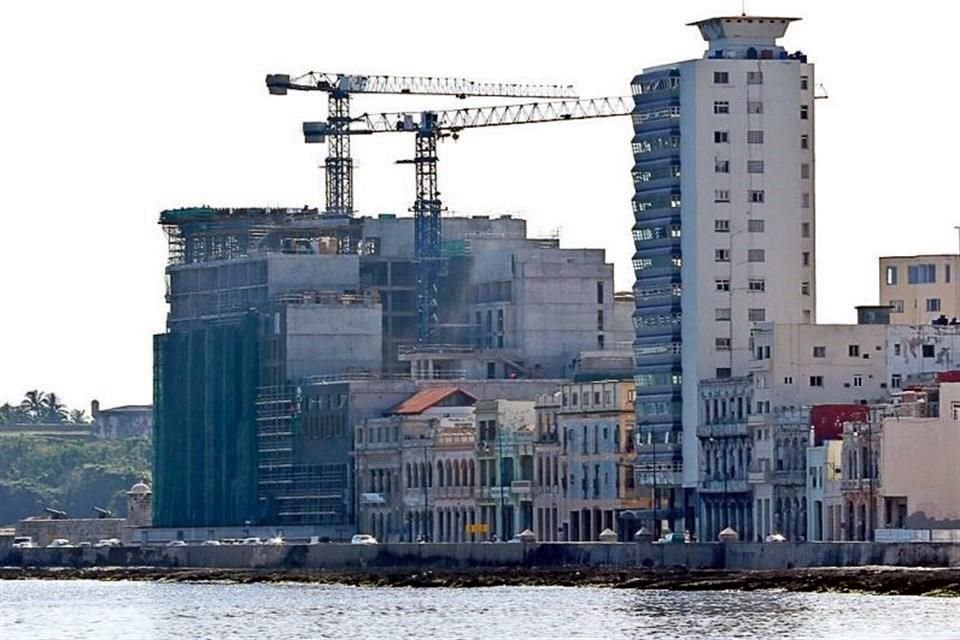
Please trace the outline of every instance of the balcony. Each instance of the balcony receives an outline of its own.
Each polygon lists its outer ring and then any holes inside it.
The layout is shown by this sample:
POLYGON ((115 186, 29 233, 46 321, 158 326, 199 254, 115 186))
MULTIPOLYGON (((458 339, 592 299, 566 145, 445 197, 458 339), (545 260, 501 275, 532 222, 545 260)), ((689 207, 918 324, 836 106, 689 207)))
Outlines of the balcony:
POLYGON ((747 420, 740 420, 738 421, 731 421, 706 425, 698 425, 697 430, 697 436, 700 438, 710 438, 745 437, 749 436, 747 420))
POLYGON ((761 469, 759 470, 749 470, 747 476, 747 482, 750 484, 765 484, 770 482, 770 472, 766 469, 761 469))
POLYGON ((735 493, 745 493, 751 490, 747 479, 729 479, 725 482, 722 480, 709 479, 700 481, 699 491, 702 493, 716 494, 735 493))
POLYGON ((880 487, 880 482, 878 478, 850 478, 841 480, 841 492, 855 492, 859 491, 866 492, 877 492, 880 487))
POLYGON ((528 480, 518 480, 511 483, 510 489, 513 494, 530 496, 532 489, 532 481, 528 480))
POLYGON ((776 470, 771 473, 771 481, 777 485, 804 485, 806 481, 806 474, 804 469, 794 469, 792 470, 776 470))

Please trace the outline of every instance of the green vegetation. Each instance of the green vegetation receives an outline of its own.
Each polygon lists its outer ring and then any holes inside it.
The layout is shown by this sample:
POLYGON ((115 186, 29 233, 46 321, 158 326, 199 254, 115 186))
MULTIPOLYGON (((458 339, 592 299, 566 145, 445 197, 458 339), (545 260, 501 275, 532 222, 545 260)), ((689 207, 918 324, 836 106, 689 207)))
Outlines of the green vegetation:
POLYGON ((69 410, 67 406, 60 401, 60 397, 55 393, 49 393, 34 389, 26 392, 22 401, 17 406, 6 402, 0 408, 0 425, 13 424, 57 424, 62 423, 85 424, 89 422, 83 410, 69 410))
POLYGON ((150 478, 152 444, 149 438, 114 440, 91 440, 63 439, 37 435, 20 435, 8 434, 0 436, 0 523, 12 523, 27 516, 42 515, 44 507, 49 506, 66 511, 72 517, 95 517, 93 506, 111 509, 117 517, 126 515, 126 490, 142 477, 150 478))

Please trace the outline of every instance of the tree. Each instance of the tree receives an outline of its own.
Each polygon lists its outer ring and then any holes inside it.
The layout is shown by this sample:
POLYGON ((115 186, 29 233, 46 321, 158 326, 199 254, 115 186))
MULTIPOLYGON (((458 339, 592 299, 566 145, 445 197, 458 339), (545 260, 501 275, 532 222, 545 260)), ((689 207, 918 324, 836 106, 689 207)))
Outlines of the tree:
POLYGON ((69 419, 71 423, 78 424, 88 424, 89 422, 84 410, 80 409, 74 409, 69 412, 69 419))
POLYGON ((41 401, 43 409, 42 418, 44 422, 53 423, 63 423, 68 417, 68 411, 66 405, 62 403, 56 393, 52 392, 45 395, 41 401))
POLYGON ((5 402, 0 408, 0 425, 17 424, 21 417, 21 412, 19 407, 15 407, 5 402))
POLYGON ((21 402, 20 407, 22 414, 26 417, 28 422, 40 422, 45 412, 44 399, 46 393, 35 389, 26 392, 24 400, 21 402))

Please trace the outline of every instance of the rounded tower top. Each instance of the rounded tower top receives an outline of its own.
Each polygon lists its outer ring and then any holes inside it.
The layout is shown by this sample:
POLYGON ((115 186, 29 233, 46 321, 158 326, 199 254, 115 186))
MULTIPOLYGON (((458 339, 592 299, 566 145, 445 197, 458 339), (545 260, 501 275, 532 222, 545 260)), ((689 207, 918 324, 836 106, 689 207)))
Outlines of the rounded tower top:
POLYGON ((152 490, 143 477, 141 480, 136 483, 132 486, 128 492, 128 494, 152 494, 152 490))

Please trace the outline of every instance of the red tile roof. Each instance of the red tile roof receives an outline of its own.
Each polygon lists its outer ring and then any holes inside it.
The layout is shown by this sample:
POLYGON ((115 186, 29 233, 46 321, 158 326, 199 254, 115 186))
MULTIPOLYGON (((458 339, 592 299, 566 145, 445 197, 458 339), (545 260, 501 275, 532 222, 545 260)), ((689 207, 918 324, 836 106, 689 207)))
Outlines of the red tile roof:
POLYGON ((403 401, 386 412, 387 415, 417 415, 439 403, 454 394, 462 394, 474 402, 478 399, 474 396, 458 387, 436 387, 423 389, 403 401))

